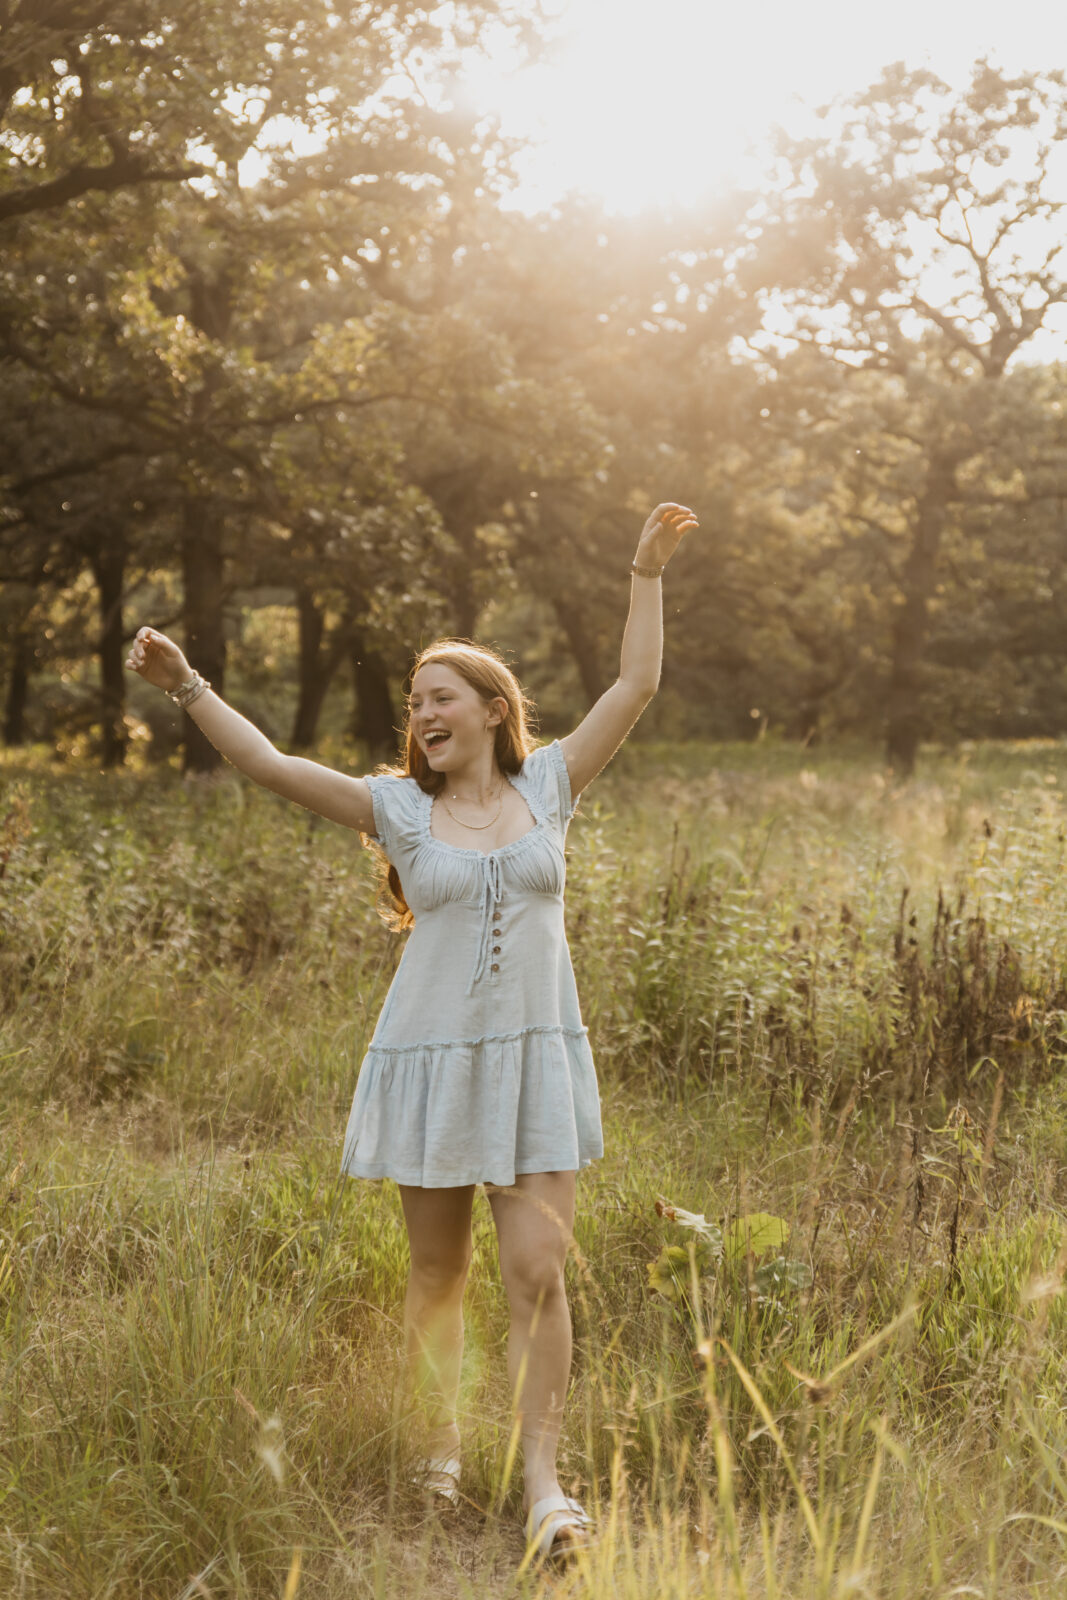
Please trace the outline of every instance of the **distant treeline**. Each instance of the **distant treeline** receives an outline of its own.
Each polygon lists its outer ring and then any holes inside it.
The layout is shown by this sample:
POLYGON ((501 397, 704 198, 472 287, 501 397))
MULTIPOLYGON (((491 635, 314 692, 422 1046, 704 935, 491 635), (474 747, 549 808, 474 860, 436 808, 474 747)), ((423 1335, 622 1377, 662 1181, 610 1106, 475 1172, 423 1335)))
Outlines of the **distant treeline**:
MULTIPOLYGON (((654 715, 662 733, 739 737, 767 724, 797 738, 859 729, 885 739, 890 760, 909 771, 922 737, 1059 734, 1067 725, 1067 381, 1039 336, 1067 302, 1067 259, 1049 162, 1067 131, 1067 85, 1060 72, 1008 76, 980 62, 962 93, 926 73, 890 67, 869 91, 828 111, 821 139, 781 144, 758 194, 732 194, 706 209, 620 220, 578 201, 533 218, 506 207, 509 148, 488 121, 398 85, 440 83, 489 28, 528 28, 520 0, 460 0, 453 8, 262 0, 208 10, 187 0, 151 9, 89 3, 14 6, 0 38, 0 420, 0 666, 5 741, 63 740, 92 727, 105 763, 119 762, 148 710, 137 685, 132 711, 122 663, 130 633, 144 621, 174 630, 199 670, 225 689, 227 654, 292 723, 271 730, 297 748, 315 742, 328 696, 347 684, 350 730, 376 748, 392 744, 404 671, 414 646, 441 632, 492 637, 508 647, 554 717, 576 716, 613 678, 635 535, 650 504, 667 497, 696 506, 703 526, 666 575, 667 668, 654 715)), ((208 768, 215 753, 189 728, 185 764, 208 768)))

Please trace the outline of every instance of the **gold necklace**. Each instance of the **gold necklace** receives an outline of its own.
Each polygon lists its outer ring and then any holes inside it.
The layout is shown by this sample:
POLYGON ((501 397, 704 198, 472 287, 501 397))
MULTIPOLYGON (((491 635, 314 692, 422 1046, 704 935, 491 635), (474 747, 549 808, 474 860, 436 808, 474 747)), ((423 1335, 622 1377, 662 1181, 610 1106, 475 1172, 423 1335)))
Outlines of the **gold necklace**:
MULTIPOLYGON (((442 793, 441 797, 447 813, 459 825, 470 831, 486 831, 498 821, 502 813, 504 792, 504 786, 502 786, 499 795, 499 803, 496 813, 487 823, 478 825, 469 824, 456 817, 449 806, 446 795, 442 793)), ((452 798, 458 798, 454 794, 452 798)))

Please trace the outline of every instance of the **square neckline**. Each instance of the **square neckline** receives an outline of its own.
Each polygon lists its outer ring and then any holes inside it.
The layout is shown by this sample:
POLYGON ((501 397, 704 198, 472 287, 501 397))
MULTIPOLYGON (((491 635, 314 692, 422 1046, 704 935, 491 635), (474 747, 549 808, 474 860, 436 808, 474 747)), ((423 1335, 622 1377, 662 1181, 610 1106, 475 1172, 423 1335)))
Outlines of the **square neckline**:
POLYGON ((431 823, 433 806, 438 796, 419 788, 419 792, 424 798, 421 816, 423 835, 429 842, 454 854, 485 859, 504 856, 513 852, 545 826, 545 820, 530 795, 517 779, 522 780, 525 774, 522 770, 516 775, 503 774, 505 780, 522 798, 532 819, 532 825, 516 839, 488 851, 473 847, 457 846, 432 834, 431 823))

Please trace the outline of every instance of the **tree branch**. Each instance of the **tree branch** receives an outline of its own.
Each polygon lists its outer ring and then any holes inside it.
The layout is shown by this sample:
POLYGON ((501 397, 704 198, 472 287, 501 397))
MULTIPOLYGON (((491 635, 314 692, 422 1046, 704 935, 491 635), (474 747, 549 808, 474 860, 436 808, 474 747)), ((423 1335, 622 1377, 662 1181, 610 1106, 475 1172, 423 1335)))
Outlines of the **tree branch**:
POLYGON ((138 457, 144 453, 124 445, 117 445, 100 453, 60 463, 50 468, 29 475, 9 485, 9 492, 16 494, 25 494, 33 489, 60 479, 92 472, 112 461, 133 455, 138 457))
POLYGON ((205 174, 208 169, 196 163, 168 169, 153 169, 142 159, 124 150, 105 166, 79 164, 56 179, 17 189, 0 196, 0 223, 28 214, 56 209, 91 191, 108 192, 145 183, 180 182, 205 174))

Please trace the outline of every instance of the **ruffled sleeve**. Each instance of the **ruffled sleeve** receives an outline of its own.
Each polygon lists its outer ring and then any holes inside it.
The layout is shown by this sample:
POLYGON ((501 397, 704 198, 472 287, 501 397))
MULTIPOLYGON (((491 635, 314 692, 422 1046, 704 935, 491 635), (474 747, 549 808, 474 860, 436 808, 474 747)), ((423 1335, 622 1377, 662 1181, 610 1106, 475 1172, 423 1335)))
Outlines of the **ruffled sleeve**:
POLYGON ((532 752, 523 763, 522 778, 531 785, 545 814, 564 832, 574 813, 578 797, 572 797, 570 781, 565 759, 560 742, 557 740, 532 752))
POLYGON ((405 850, 417 842, 420 824, 420 802, 422 793, 414 779, 379 774, 370 776, 365 780, 371 793, 375 827, 375 836, 394 866, 405 850))

